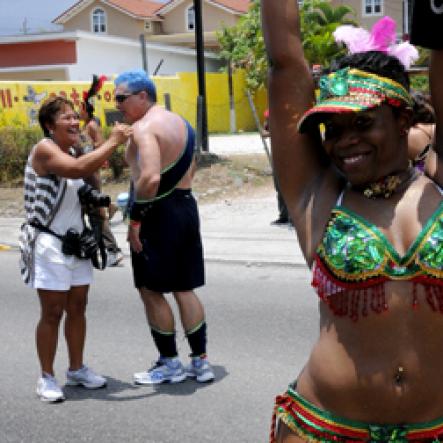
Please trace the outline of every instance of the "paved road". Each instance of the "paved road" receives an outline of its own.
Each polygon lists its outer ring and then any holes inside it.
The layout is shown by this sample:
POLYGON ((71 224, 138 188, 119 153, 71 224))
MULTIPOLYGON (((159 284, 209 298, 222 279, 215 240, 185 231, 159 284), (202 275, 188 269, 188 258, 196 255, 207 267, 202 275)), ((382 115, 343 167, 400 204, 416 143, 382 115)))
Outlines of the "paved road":
MULTIPOLYGON (((108 377, 109 385, 105 390, 87 391, 76 388, 66 388, 67 402, 53 406, 39 402, 34 395, 35 383, 38 376, 38 367, 34 344, 34 330, 39 308, 35 294, 21 283, 17 268, 18 252, 11 250, 0 252, 0 277, 2 282, 0 320, 1 343, 0 348, 0 442, 5 443, 72 443, 76 442, 113 443, 208 443, 258 443, 267 441, 274 396, 283 391, 301 368, 317 333, 317 301, 309 287, 308 274, 305 269, 285 266, 262 266, 242 264, 210 263, 207 267, 207 285, 198 292, 206 306, 209 329, 209 355, 216 372, 217 382, 202 386, 191 380, 179 385, 165 385, 158 388, 135 387, 131 383, 132 372, 144 369, 156 356, 144 319, 141 304, 131 284, 130 266, 127 261, 123 267, 97 272, 88 307, 88 338, 85 361, 108 377)), ((56 363, 56 373, 62 382, 66 365, 66 349, 62 333, 56 363)), ((189 349, 180 331, 178 343, 181 356, 185 358, 189 349)))
MULTIPOLYGON (((222 262, 258 264, 277 264, 289 266, 305 267, 305 263, 297 241, 294 230, 286 225, 282 226, 271 226, 270 222, 275 219, 277 214, 275 193, 271 189, 268 194, 255 198, 249 198, 226 200, 217 203, 200 205, 201 227, 206 262, 222 262)), ((0 253, 2 245, 17 247, 19 227, 24 220, 21 218, 0 218, 0 253)), ((129 249, 126 240, 127 225, 122 222, 121 214, 117 213, 111 222, 111 226, 118 243, 125 255, 129 255, 129 249)))
MULTIPOLYGON (((277 202, 274 190, 269 190, 268 194, 257 197, 249 196, 239 199, 230 199, 229 197, 217 203, 200 205, 201 224, 205 255, 205 261, 210 262, 219 262, 263 264, 278 264, 292 266, 305 266, 304 260, 296 239, 294 231, 286 226, 280 227, 270 226, 270 222, 277 217, 277 202)), ((210 135, 210 152, 222 155, 229 155, 259 153, 264 153, 263 145, 258 132, 232 135, 210 135)), ((0 252, 4 249, 17 246, 19 227, 24 220, 21 218, 0 218, 0 252)), ((121 222, 121 216, 119 212, 112 221, 112 229, 123 252, 128 256, 129 250, 126 241, 127 226, 121 222)))

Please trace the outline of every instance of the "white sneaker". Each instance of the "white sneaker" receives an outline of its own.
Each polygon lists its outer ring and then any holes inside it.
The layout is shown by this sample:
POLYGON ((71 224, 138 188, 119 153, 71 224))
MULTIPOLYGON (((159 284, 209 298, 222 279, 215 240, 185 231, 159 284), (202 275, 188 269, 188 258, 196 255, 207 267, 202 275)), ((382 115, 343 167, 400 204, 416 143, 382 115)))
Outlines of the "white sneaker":
POLYGON ((186 373, 183 366, 178 357, 172 358, 161 358, 156 362, 154 366, 147 371, 134 374, 134 383, 144 385, 154 385, 167 382, 172 383, 178 383, 184 381, 186 378, 186 373))
POLYGON ((213 381, 215 377, 213 370, 206 358, 196 357, 192 357, 190 364, 186 368, 186 373, 188 377, 192 378, 196 378, 196 381, 201 383, 213 381))
POLYGON ((107 266, 109 267, 113 267, 118 266, 121 261, 122 261, 124 257, 122 253, 120 251, 116 252, 112 252, 108 251, 107 254, 107 266))
POLYGON ((39 378, 37 384, 36 393, 40 400, 47 402, 60 402, 66 399, 61 389, 58 385, 56 380, 54 376, 46 375, 39 378))
POLYGON ((100 388, 106 386, 107 380, 102 376, 97 374, 89 368, 83 364, 83 367, 78 370, 74 371, 67 371, 66 374, 67 380, 66 385, 71 386, 76 386, 80 385, 88 389, 95 389, 100 388))

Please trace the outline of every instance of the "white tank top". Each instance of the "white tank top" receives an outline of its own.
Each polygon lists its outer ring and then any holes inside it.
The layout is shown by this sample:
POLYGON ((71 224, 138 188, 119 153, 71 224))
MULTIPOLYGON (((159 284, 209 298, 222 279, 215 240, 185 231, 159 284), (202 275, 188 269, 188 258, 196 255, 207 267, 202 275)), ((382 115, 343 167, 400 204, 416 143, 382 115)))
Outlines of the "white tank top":
MULTIPOLYGON (((49 228, 59 235, 64 235, 69 228, 75 229, 78 233, 82 233, 84 227, 81 212, 81 206, 77 195, 78 190, 84 183, 83 179, 67 179, 67 184, 65 193, 59 208, 49 228)), ((36 254, 43 256, 47 260, 54 263, 64 264, 70 268, 75 268, 81 263, 79 259, 73 256, 66 256, 61 251, 61 240, 50 234, 42 232, 37 236, 36 247, 36 254)))
POLYGON ((66 191, 60 206, 50 226, 50 227, 56 234, 64 235, 69 228, 73 228, 80 233, 83 231, 83 223, 81 215, 81 207, 78 196, 78 190, 84 183, 83 179, 67 179, 66 191))

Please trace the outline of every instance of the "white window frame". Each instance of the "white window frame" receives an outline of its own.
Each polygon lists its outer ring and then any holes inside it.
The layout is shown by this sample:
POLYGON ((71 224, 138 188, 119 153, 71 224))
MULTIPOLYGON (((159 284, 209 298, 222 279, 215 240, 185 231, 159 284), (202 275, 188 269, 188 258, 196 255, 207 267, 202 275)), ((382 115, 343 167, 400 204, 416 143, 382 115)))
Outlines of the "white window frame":
POLYGON ((185 9, 185 15, 186 31, 189 32, 194 32, 196 27, 195 12, 194 6, 192 4, 185 9), (191 29, 190 24, 190 14, 191 8, 193 11, 193 26, 191 29))
POLYGON ((373 17, 382 16, 384 13, 384 0, 366 0, 362 0, 362 16, 365 17, 373 17), (375 7, 377 2, 381 3, 380 4, 380 12, 374 12, 375 7), (371 12, 366 12, 366 8, 367 4, 368 1, 370 2, 371 12))
POLYGON ((95 8, 91 13, 91 30, 93 33, 100 34, 107 34, 107 16, 105 10, 101 8, 95 8), (95 29, 96 24, 95 20, 97 16, 99 29, 97 32, 95 29), (101 29, 103 26, 104 30, 101 29))

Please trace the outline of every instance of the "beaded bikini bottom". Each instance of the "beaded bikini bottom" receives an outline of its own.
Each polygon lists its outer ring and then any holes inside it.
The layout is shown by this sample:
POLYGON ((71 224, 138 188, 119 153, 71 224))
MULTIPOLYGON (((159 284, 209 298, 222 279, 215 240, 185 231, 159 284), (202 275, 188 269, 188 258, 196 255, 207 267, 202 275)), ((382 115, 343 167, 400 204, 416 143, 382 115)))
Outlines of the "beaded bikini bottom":
POLYGON ((443 417, 439 419, 428 422, 398 425, 371 424, 363 422, 341 418, 329 412, 321 410, 300 396, 296 390, 296 384, 290 386, 285 394, 277 397, 273 417, 271 430, 270 443, 276 443, 276 430, 277 420, 281 420, 290 430, 305 440, 312 443, 363 442, 389 442, 402 443, 413 442, 427 443, 443 441, 443 417))

